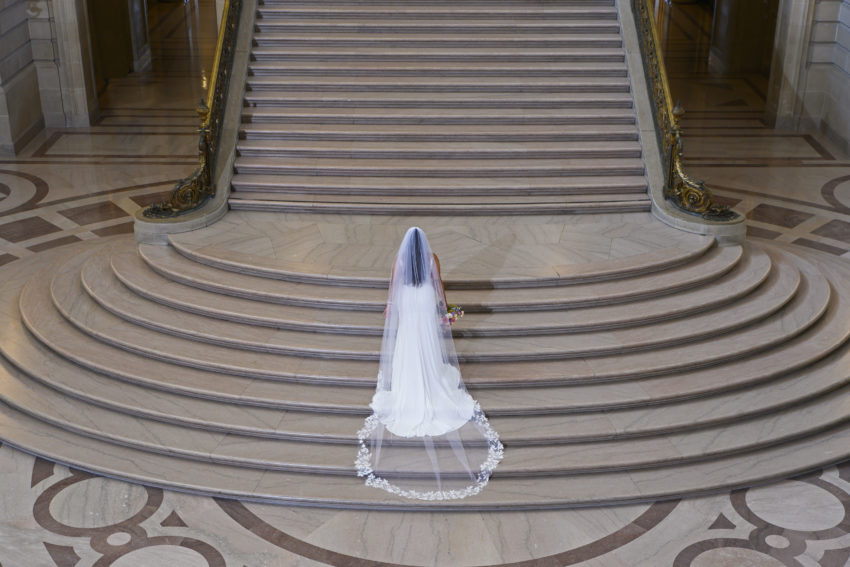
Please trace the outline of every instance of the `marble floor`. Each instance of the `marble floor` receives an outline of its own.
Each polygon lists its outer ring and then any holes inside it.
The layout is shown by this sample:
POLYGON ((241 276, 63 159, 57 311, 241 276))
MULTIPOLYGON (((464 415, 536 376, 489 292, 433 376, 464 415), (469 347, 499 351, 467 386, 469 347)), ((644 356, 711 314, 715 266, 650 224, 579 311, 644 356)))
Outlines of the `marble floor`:
MULTIPOLYGON (((829 467, 812 474, 766 486, 680 501, 568 511, 495 513, 413 514, 297 509, 199 497, 97 477, 37 458, 5 445, 0 448, 0 565, 5 567, 138 566, 317 566, 466 565, 643 567, 798 566, 842 567, 850 564, 850 462, 829 467)), ((111 82, 102 98, 100 120, 90 128, 46 131, 17 156, 0 157, 0 265, 70 243, 131 232, 133 212, 158 199, 194 166, 196 116, 193 108, 202 93, 216 32, 211 2, 161 3, 152 26, 154 70, 111 82)), ((850 160, 817 135, 774 131, 761 122, 765 92, 753 78, 715 76, 683 64, 672 69, 673 84, 688 112, 684 122, 687 160, 690 173, 706 180, 718 197, 748 216, 750 236, 803 245, 850 259, 850 160)), ((682 38, 699 38, 682 22, 682 38)))

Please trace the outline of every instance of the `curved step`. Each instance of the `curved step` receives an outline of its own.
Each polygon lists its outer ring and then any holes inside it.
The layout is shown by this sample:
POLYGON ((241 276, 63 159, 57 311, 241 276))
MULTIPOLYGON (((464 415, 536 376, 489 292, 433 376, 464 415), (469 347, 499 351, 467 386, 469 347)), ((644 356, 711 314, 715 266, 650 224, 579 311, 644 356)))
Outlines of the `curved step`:
MULTIPOLYGON (((598 289, 608 284, 606 280, 643 275, 675 268, 703 257, 727 265, 725 270, 718 265, 702 266, 696 269, 726 272, 742 254, 739 246, 730 246, 729 250, 710 253, 715 243, 712 237, 669 233, 665 230, 656 234, 644 229, 639 240, 621 238, 615 234, 599 244, 613 249, 617 243, 627 250, 626 254, 606 254, 604 259, 569 263, 569 253, 556 243, 545 250, 552 263, 542 262, 530 268, 526 262, 512 267, 504 259, 499 275, 493 276, 492 266, 472 260, 467 256, 458 266, 451 266, 445 254, 442 259, 446 290, 483 289, 498 289, 499 294, 511 293, 507 288, 538 288, 593 283, 599 297, 608 295, 598 289)), ((396 254, 395 247, 370 245, 370 252, 377 255, 373 263, 381 268, 362 267, 353 262, 337 266, 323 263, 322 255, 346 253, 340 244, 332 244, 318 250, 313 261, 303 263, 255 253, 229 249, 226 223, 219 223, 211 230, 171 235, 169 241, 174 250, 193 262, 232 272, 300 283, 376 288, 386 290, 390 273, 383 267, 391 266, 396 254)), ((140 245, 140 253, 146 258, 154 254, 155 246, 140 245)), ((264 246, 262 232, 256 232, 260 246, 264 246)), ((671 289, 658 280, 656 289, 671 289)), ((535 294, 547 293, 541 289, 534 289, 535 294)), ((487 250, 479 241, 478 249, 487 250)), ((586 301, 597 304, 589 296, 586 301)))
MULTIPOLYGON (((496 336, 510 334, 545 334, 607 329, 660 321, 718 307, 750 293, 766 279, 771 269, 771 259, 757 248, 745 256, 733 269, 716 279, 711 286, 693 286, 677 293, 641 300, 637 311, 631 302, 554 311, 536 311, 532 315, 522 312, 495 311, 488 313, 469 312, 453 329, 454 336, 496 336)), ((345 309, 320 309, 279 304, 221 294, 181 284, 166 278, 150 269, 134 248, 114 252, 109 259, 113 273, 122 284, 140 296, 171 308, 219 319, 277 328, 297 330, 378 335, 382 333, 383 319, 376 311, 368 312, 345 309)))
MULTIPOLYGON (((265 437, 355 443, 356 419, 345 416, 365 416, 372 389, 280 384, 196 371, 117 352, 74 331, 59 319, 39 339, 74 362, 69 363, 27 338, 22 328, 9 332, 4 354, 19 370, 66 395, 122 412, 177 424, 265 437), (89 370, 77 365, 82 361, 89 370)), ((581 387, 475 390, 475 394, 499 429, 505 442, 524 444, 579 442, 682 432, 774 412, 826 394, 847 384, 846 364, 850 355, 846 349, 829 356, 829 347, 818 349, 805 360, 799 346, 788 344, 772 354, 772 360, 750 361, 762 371, 744 392, 738 384, 710 384, 712 389, 699 393, 703 396, 694 400, 681 379, 667 383, 667 396, 648 397, 646 383, 626 388, 604 384, 581 387), (812 362, 824 356, 828 357, 812 366, 812 362), (576 412, 606 412, 586 415, 576 412)), ((842 337, 831 348, 842 345, 850 331, 847 303, 838 305, 832 320, 841 322, 842 337)), ((737 362, 718 369, 721 375, 738 375, 737 362)), ((707 387, 698 372, 692 378, 707 387)), ((811 336, 806 344, 819 340, 811 336)))
MULTIPOLYGON (((520 420, 497 420, 505 438, 512 439, 514 427, 506 426, 508 422, 518 425, 525 444, 531 442, 536 430, 552 443, 551 431, 582 440, 605 438, 618 432, 610 424, 619 423, 619 435, 639 435, 660 430, 679 431, 743 415, 756 414, 834 389, 845 377, 841 365, 847 358, 846 350, 810 366, 846 341, 850 331, 848 304, 840 301, 813 330, 766 353, 713 368, 621 384, 598 384, 535 388, 501 389, 475 388, 476 395, 492 416, 517 416, 520 420), (594 416, 545 417, 549 414, 566 414, 606 410, 602 420, 594 416), (659 403, 680 402, 669 411, 657 408, 659 403)), ((23 370, 67 394, 112 407, 125 407, 130 402, 128 413, 183 423, 201 423, 210 428, 225 418, 232 420, 246 412, 269 414, 254 407, 338 414, 364 415, 372 390, 282 383, 204 372, 118 351, 77 331, 51 310, 39 314, 32 325, 40 342, 72 362, 65 362, 48 351, 29 342, 20 331, 11 330, 5 356, 23 370), (111 383, 91 374, 102 373, 128 383, 111 383), (213 401, 225 402, 230 409, 217 408, 213 401)), ((257 424, 275 423, 281 414, 270 413, 267 417, 252 417, 245 425, 231 424, 218 428, 275 436, 281 434, 256 431, 257 424)), ((347 421, 338 435, 353 442, 354 425, 347 421)), ((315 435, 328 434, 328 421, 321 417, 315 435)), ((294 420, 305 436, 309 418, 303 417, 294 420)), ((298 437, 298 433, 289 430, 287 437, 298 437)))
MULTIPOLYGON (((353 445, 319 443, 253 438, 202 429, 192 430, 162 422, 119 415, 112 411, 77 400, 57 397, 56 392, 7 368, 5 386, 0 397, 7 405, 38 420, 77 434, 140 450, 241 467, 313 474, 354 476, 352 462, 356 451, 353 445)), ((844 386, 826 397, 799 404, 780 413, 668 436, 575 444, 516 446, 507 445, 506 457, 492 478, 511 478, 570 475, 671 466, 749 452, 803 438, 844 425, 850 418, 843 410, 850 396, 850 386, 844 386)), ((421 462, 426 471, 430 464, 421 462)))
MULTIPOLYGON (((130 351, 197 368, 273 378, 332 383, 338 379, 327 371, 344 369, 347 377, 353 368, 351 360, 337 362, 303 357, 307 352, 297 351, 300 356, 283 355, 264 352, 244 351, 182 339, 130 325, 100 309, 81 309, 79 302, 65 313, 78 328, 108 343, 130 351)), ((671 371, 687 366, 715 364, 727 357, 731 359, 760 351, 792 338, 816 322, 825 309, 829 294, 828 285, 822 280, 812 283, 812 301, 805 301, 806 294, 798 294, 787 309, 745 329, 734 331, 713 340, 719 351, 701 356, 700 351, 687 344, 627 354, 615 354, 591 358, 569 358, 557 361, 558 371, 562 378, 571 374, 584 375, 583 379, 621 379, 625 376, 643 376, 671 371)), ((480 364, 466 365, 465 374, 472 383, 481 378, 482 369, 490 381, 495 377, 509 377, 511 372, 517 372, 515 363, 488 363, 482 368, 480 364)), ((21 295, 22 315, 27 319, 38 302, 39 288, 45 293, 48 282, 32 281, 21 295)), ((504 354, 498 353, 484 357, 466 354, 467 358, 474 360, 507 358, 504 354)), ((540 379, 535 376, 528 377, 527 368, 518 374, 532 380, 540 379)), ((362 371, 368 372, 369 364, 365 359, 362 371)), ((555 363, 541 363, 547 369, 555 363)), ((79 301, 89 301, 83 293, 79 301)), ((521 358, 528 360, 528 355, 520 353, 521 358)))
MULTIPOLYGON (((515 337, 527 335, 523 330, 536 319, 533 314, 517 321, 519 332, 512 334, 509 326, 501 329, 505 339, 468 339, 462 334, 455 342, 460 355, 488 361, 497 355, 503 358, 520 356, 519 352, 508 354, 519 349, 532 360, 544 357, 593 356, 633 351, 694 341, 723 334, 759 321, 771 315, 792 299, 800 282, 798 271, 780 258, 777 263, 778 269, 752 294, 728 305, 691 315, 687 318, 643 324, 635 329, 586 330, 580 334, 560 335, 549 334, 525 341, 515 337)), ((80 275, 84 289, 99 306, 128 323, 193 340, 250 350, 296 354, 300 350, 307 352, 318 350, 326 357, 333 358, 364 355, 356 351, 377 352, 379 345, 378 339, 350 340, 341 338, 339 331, 329 335, 278 327, 280 331, 270 336, 266 328, 231 320, 211 319, 203 315, 186 312, 177 314, 170 308, 137 295, 119 283, 110 270, 108 258, 93 258, 82 266, 80 275)), ((53 281, 53 294, 63 312, 72 312, 67 300, 76 296, 77 287, 60 276, 53 281)), ((379 336, 381 328, 378 324, 371 332, 357 335, 379 336)))
POLYGON ((366 486, 357 478, 315 476, 306 482, 303 474, 268 471, 208 463, 188 465, 192 461, 122 447, 69 433, 33 419, 2 404, 0 408, 0 425, 12 445, 80 469, 150 485, 221 497, 239 498, 262 502, 335 508, 395 510, 505 510, 558 509, 597 504, 655 500, 690 492, 704 492, 771 480, 809 470, 831 462, 846 452, 846 430, 842 428, 754 453, 714 460, 706 465, 698 463, 664 469, 529 479, 493 478, 485 491, 460 503, 453 501, 424 502, 404 500, 366 486))

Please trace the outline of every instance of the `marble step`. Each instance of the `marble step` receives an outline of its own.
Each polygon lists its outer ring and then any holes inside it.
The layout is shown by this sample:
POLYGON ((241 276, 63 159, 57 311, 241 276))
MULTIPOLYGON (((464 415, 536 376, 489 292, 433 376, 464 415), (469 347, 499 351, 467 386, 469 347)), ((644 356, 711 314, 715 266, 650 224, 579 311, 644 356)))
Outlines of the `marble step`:
MULTIPOLYGON (((679 375, 633 380, 626 384, 597 384, 538 387, 494 388, 470 384, 475 395, 499 425, 506 439, 531 443, 599 440, 697 428, 738 418, 778 410, 814 396, 824 395, 847 382, 848 349, 833 351, 845 344, 850 330, 846 300, 806 334, 754 359, 733 362, 714 369, 685 370, 679 375), (604 418, 584 413, 605 411, 604 418)), ((336 441, 353 443, 351 420, 329 422, 325 416, 311 421, 304 412, 338 416, 365 415, 374 385, 342 387, 266 381, 180 367, 120 351, 76 331, 68 322, 54 317, 49 325, 38 325, 38 343, 30 338, 18 321, 13 323, 3 348, 5 357, 22 371, 69 396, 127 413, 194 427, 206 426, 245 434, 296 439, 329 436, 336 441), (277 424, 282 411, 294 411, 290 424, 270 431, 268 424, 277 424), (215 402, 227 404, 226 410, 215 402)))
POLYGON ((618 63, 624 61, 625 56, 622 48, 599 48, 591 50, 576 48, 550 49, 512 48, 503 47, 497 50, 488 48, 424 49, 398 49, 390 50, 379 48, 360 47, 342 48, 327 47, 322 49, 268 48, 255 47, 251 51, 252 58, 257 61, 268 60, 283 62, 294 60, 302 62, 323 61, 393 62, 398 63, 413 60, 420 62, 449 62, 458 60, 466 63, 530 62, 543 63, 574 62, 603 62, 618 63))
POLYGON ((296 20, 287 20, 264 17, 259 13, 254 27, 260 33, 329 33, 412 34, 462 34, 468 36, 480 34, 542 34, 566 37, 582 34, 616 34, 620 32, 619 23, 610 19, 552 20, 525 21, 521 20, 500 23, 484 20, 445 20, 424 18, 405 22, 352 22, 344 18, 300 18, 296 20))
MULTIPOLYGON (((490 352, 478 352, 479 344, 474 352, 465 352, 465 339, 458 340, 460 359, 482 363, 515 360, 531 361, 557 359, 567 373, 594 367, 594 380, 607 373, 609 380, 630 368, 630 374, 642 374, 638 369, 643 366, 643 374, 657 373, 695 364, 715 364, 723 359, 723 354, 732 359, 769 348, 800 333, 817 321, 826 306, 819 303, 828 297, 827 287, 814 284, 812 288, 813 295, 797 294, 787 309, 748 327, 710 339, 719 352, 701 355, 700 349, 687 346, 665 346, 647 351, 620 354, 622 347, 576 345, 574 341, 565 348, 556 342, 550 346, 540 346, 537 340, 512 339, 499 349, 500 340, 488 340, 485 344, 490 352), (584 352, 603 353, 590 359, 580 358, 584 352), (506 352, 504 348, 521 349, 516 352, 506 352)), ((290 340, 283 341, 277 354, 239 350, 166 335, 128 324, 113 315, 94 307, 85 295, 74 289, 67 290, 78 299, 69 304, 61 296, 62 287, 54 284, 55 301, 65 317, 82 331, 108 344, 175 363, 209 370, 284 379, 289 373, 280 369, 294 366, 310 373, 327 369, 328 357, 338 357, 342 360, 375 360, 377 353, 366 351, 351 338, 335 337, 332 351, 327 345, 302 343, 295 348, 290 340)), ((21 295, 21 309, 25 320, 31 320, 40 295, 47 293, 47 282, 31 282, 21 295)), ((297 380, 329 383, 339 380, 326 375, 299 376, 297 380)), ((272 333, 274 341, 287 334, 290 339, 297 338, 291 333, 279 331, 272 333)))
POLYGON ((349 142, 322 141, 264 140, 242 140, 237 143, 237 152, 240 156, 264 158, 325 159, 358 159, 381 160, 392 159, 415 160, 465 160, 492 159, 496 160, 565 159, 595 159, 639 158, 642 154, 639 142, 582 141, 578 142, 479 142, 472 144, 466 141, 452 141, 448 135, 446 140, 441 142, 359 141, 354 145, 349 142))
MULTIPOLYGON (((731 363, 714 370, 685 371, 682 375, 632 381, 628 384, 598 384, 502 389, 472 386, 475 395, 497 421, 506 439, 528 443, 592 440, 689 429, 778 409, 827 392, 846 383, 847 348, 833 355, 829 353, 844 344, 850 331, 847 302, 843 302, 809 333, 755 359, 731 363), (605 418, 582 413, 604 411, 605 418), (660 407, 675 401, 676 406, 660 407)), ((366 415, 372 387, 333 387, 265 381, 179 367, 117 350, 79 333, 64 320, 54 317, 49 325, 37 325, 39 343, 31 340, 19 322, 14 322, 3 347, 8 360, 31 376, 65 394, 120 411, 193 427, 205 426, 253 435, 299 439, 326 435, 340 442, 354 442, 351 432, 357 427, 347 418, 331 423, 324 416, 313 420, 300 412, 316 412, 323 416, 366 415), (292 418, 270 431, 281 415, 272 412, 294 411, 292 418), (216 402, 229 406, 225 411, 216 402)))
MULTIPOLYGON (((688 317, 643 324, 633 329, 618 328, 567 334, 547 334, 525 340, 522 323, 515 335, 508 326, 501 328, 503 338, 488 340, 461 335, 455 341, 459 354, 470 359, 488 360, 492 357, 519 357, 522 350, 530 359, 549 357, 591 356, 633 351, 705 339, 753 324, 772 315, 793 299, 801 283, 799 274, 793 265, 786 264, 769 276, 763 285, 750 295, 707 312, 692 314, 688 317)), ((130 324, 189 339, 241 349, 292 354, 317 351, 330 358, 367 357, 377 353, 379 345, 378 333, 318 333, 312 330, 294 330, 282 328, 271 334, 268 328, 230 320, 215 319, 189 312, 176 312, 171 308, 136 295, 120 283, 111 272, 107 258, 92 258, 81 267, 82 287, 99 306, 130 324)), ((77 296, 76 273, 55 277, 52 287, 53 299, 60 304, 60 310, 74 317, 71 301, 83 302, 77 296)), ((529 316, 526 326, 535 319, 529 316)))
MULTIPOLYGON (((709 286, 692 286, 677 293, 631 302, 561 310, 536 311, 532 313, 521 311, 468 312, 454 327, 454 336, 496 336, 512 334, 549 334, 625 327, 686 316, 719 307, 749 294, 764 282, 771 270, 771 258, 757 249, 746 255, 731 271, 717 279, 709 286)), ((309 301, 296 301, 301 305, 286 305, 218 293, 182 284, 167 278, 154 271, 144 262, 135 249, 116 250, 109 258, 98 258, 103 262, 107 261, 118 280, 135 294, 168 307, 213 318, 277 328, 311 331, 381 335, 383 323, 379 304, 371 311, 309 307, 309 301)))
MULTIPOLYGON (((600 384, 559 388, 535 388, 520 390, 498 390, 488 397, 486 386, 475 383, 478 398, 498 414, 580 411, 646 403, 650 408, 658 402, 716 394, 716 390, 736 389, 745 386, 755 386, 815 362, 846 341, 850 317, 841 302, 815 325, 811 332, 793 339, 778 349, 714 369, 686 370, 684 374, 642 379, 639 386, 613 385, 600 384), (557 398, 564 405, 558 409, 552 403, 557 398)), ((191 368, 171 367, 162 362, 135 356, 128 353, 108 355, 112 348, 78 333, 50 310, 35 313, 35 331, 40 340, 59 353, 83 367, 128 381, 161 390, 236 403, 274 407, 309 409, 304 395, 314 398, 315 411, 351 412, 356 407, 339 407, 339 390, 300 384, 295 386, 252 380, 248 388, 240 377, 205 373, 191 368)), ((829 379, 837 375, 833 366, 816 365, 803 381, 793 379, 793 383, 804 388, 795 390, 778 383, 773 389, 778 393, 794 392, 802 398, 807 388, 817 391, 825 376, 829 379)), ((770 399, 772 394, 758 394, 754 397, 747 391, 717 407, 739 411, 758 406, 758 398, 770 399), (749 401, 737 406, 734 400, 748 397, 749 401)), ((635 421, 648 422, 645 414, 621 420, 627 429, 633 429, 635 421)), ((26 351, 27 343, 7 343, 15 357, 26 351)), ((30 366, 50 357, 37 352, 24 367, 30 366)), ((686 419, 709 412, 691 410, 680 415, 686 419)), ((46 372, 47 376, 74 375, 72 370, 46 372)), ((836 276, 827 275, 833 281, 840 281, 848 275, 846 270, 836 276)), ((663 428, 676 420, 666 418, 657 423, 663 428)), ((11 340, 24 333, 9 332, 11 340)), ((517 384, 527 386, 531 383, 524 381, 517 384)))
POLYGON ((567 48, 622 48, 622 39, 618 33, 599 35, 584 34, 576 37, 554 37, 550 34, 522 35, 516 33, 494 34, 414 34, 404 33, 391 35, 386 33, 375 34, 353 33, 315 34, 303 34, 264 32, 259 32, 254 35, 254 45, 260 47, 274 46, 287 47, 379 47, 387 49, 406 48, 444 48, 489 48, 493 49, 512 48, 546 49, 567 48))
POLYGON ((507 178, 570 176, 587 176, 594 173, 601 176, 636 176, 644 174, 644 164, 640 158, 599 158, 590 163, 580 158, 560 159, 523 159, 479 160, 456 159, 446 162, 425 163, 410 159, 367 159, 295 158, 277 161, 273 158, 240 156, 236 158, 234 165, 236 173, 287 175, 355 176, 362 177, 388 176, 393 177, 407 176, 441 178, 477 178, 489 176, 507 178))
MULTIPOLYGON (((455 216, 457 212, 457 205, 435 205, 417 202, 403 204, 365 203, 314 202, 275 200, 232 199, 228 201, 231 210, 289 213, 354 214, 383 215, 416 215, 455 216)), ((498 215, 510 215, 597 214, 616 213, 649 212, 652 204, 650 198, 645 198, 619 202, 611 199, 599 199, 589 203, 576 202, 550 203, 524 203, 510 204, 496 203, 476 208, 474 214, 491 216, 498 215)))
POLYGON ((236 192, 262 192, 288 194, 329 195, 404 195, 455 197, 467 196, 504 195, 566 195, 587 193, 604 194, 647 193, 647 182, 644 176, 599 177, 593 176, 585 177, 513 179, 442 179, 438 182, 425 178, 392 178, 388 177, 366 178, 299 176, 279 176, 244 174, 236 174, 232 179, 232 189, 236 192))
POLYGON ((526 5, 518 4, 514 7, 504 6, 455 4, 442 6, 437 10, 429 6, 401 7, 397 4, 388 6, 374 5, 348 5, 326 6, 309 4, 302 7, 290 6, 258 5, 257 17, 292 20, 306 18, 340 18, 352 21, 410 20, 442 20, 461 21, 466 19, 479 22, 506 20, 510 22, 536 20, 617 20, 618 13, 614 5, 589 7, 585 5, 575 5, 565 4, 548 7, 542 10, 529 9, 526 5))
POLYGON ((286 91, 261 90, 245 92, 244 101, 247 106, 277 107, 376 108, 380 109, 399 108, 414 108, 418 111, 441 108, 458 110, 470 108, 481 109, 511 108, 518 109, 566 109, 589 108, 599 109, 618 108, 631 108, 633 103, 631 93, 516 93, 482 92, 467 93, 445 92, 420 93, 414 92, 360 92, 286 91))
MULTIPOLYGON (((399 3, 395 0, 312 0, 308 1, 302 0, 260 0, 257 4, 267 6, 287 6, 303 8, 322 6, 334 7, 347 6, 389 6, 396 7, 399 3)), ((467 0, 464 6, 480 6, 521 9, 529 7, 527 3, 515 0, 467 0)), ((613 0, 570 0, 571 6, 610 6, 614 4, 613 0)), ((429 6, 446 6, 455 7, 457 3, 450 0, 436 0, 429 2, 429 6)))
POLYGON ((540 195, 532 197, 523 194, 493 196, 485 205, 481 205, 481 196, 454 196, 448 204, 444 196, 383 195, 374 196, 364 195, 293 195, 264 191, 259 192, 234 190, 229 196, 231 204, 244 201, 261 201, 320 206, 332 204, 357 206, 364 205, 383 205, 409 208, 413 206, 432 207, 456 213, 465 208, 471 209, 467 215, 482 215, 486 211, 498 207, 504 208, 513 205, 534 206, 542 209, 547 206, 554 207, 574 204, 578 206, 596 204, 603 200, 607 204, 627 204, 637 202, 643 203, 647 198, 646 193, 634 193, 616 194, 606 193, 598 194, 540 195))
POLYGON ((578 126, 568 130, 561 126, 545 126, 523 127, 519 125, 417 125, 413 125, 305 124, 301 125, 251 122, 240 126, 240 137, 249 140, 272 139, 276 140, 342 142, 455 142, 560 142, 611 142, 638 141, 639 135, 634 125, 610 125, 578 126))
MULTIPOLYGON (((0 397, 7 405, 38 420, 77 434, 122 446, 199 461, 291 472, 353 476, 352 460, 355 446, 335 443, 256 438, 227 432, 194 429, 139 417, 132 417, 76 399, 56 396, 57 392, 7 367, 4 386, 0 397)), ((777 413, 698 430, 653 437, 568 444, 526 446, 506 443, 506 456, 494 478, 571 475, 659 467, 744 453, 810 436, 845 424, 850 416, 846 411, 850 385, 834 391, 824 398, 817 398, 777 413)), ((413 464, 416 457, 421 451, 413 450, 411 458, 413 464)), ((426 472, 430 466, 424 460, 421 465, 426 472)))
POLYGON ((497 64, 463 61, 443 61, 439 63, 410 59, 403 62, 373 61, 289 61, 255 60, 248 63, 249 76, 285 76, 296 75, 364 77, 440 77, 461 77, 467 80, 473 77, 502 78, 524 78, 627 77, 628 73, 625 62, 549 62, 543 63, 528 61, 521 63, 507 61, 497 64))
POLYGON ((252 91, 282 90, 293 91, 335 92, 441 92, 464 93, 470 92, 493 93, 561 93, 588 92, 611 93, 630 92, 630 84, 626 77, 597 77, 592 79, 584 77, 554 78, 479 77, 475 80, 463 77, 412 77, 389 79, 385 77, 331 76, 292 75, 282 76, 252 75, 246 79, 246 87, 252 91))
POLYGON ((247 107, 242 110, 242 124, 271 123, 302 124, 338 124, 408 126, 412 125, 517 126, 551 126, 624 125, 635 126, 634 110, 626 108, 596 109, 532 109, 525 111, 507 108, 497 112, 491 109, 438 109, 398 108, 363 108, 359 107, 346 109, 316 107, 307 109, 295 107, 282 108, 266 107, 247 107))
MULTIPOLYGON (((601 261, 595 264, 567 267, 556 277, 541 277, 475 279, 447 278, 446 286, 453 301, 471 312, 538 311, 602 305, 656 297, 701 286, 713 281, 735 268, 743 256, 743 249, 737 246, 715 247, 709 241, 694 249, 684 249, 673 246, 633 257, 629 263, 601 261)), ((146 264, 163 277, 182 284, 222 294, 288 305, 356 310, 382 311, 385 305, 388 278, 344 273, 323 275, 300 270, 297 263, 262 262, 256 257, 240 257, 225 249, 200 249, 175 239, 175 249, 141 244, 138 251, 146 264)))
POLYGON ((461 501, 423 502, 404 500, 366 486, 357 478, 312 476, 207 463, 203 464, 115 445, 70 433, 31 418, 3 404, 0 408, 0 426, 6 433, 6 440, 16 447, 80 469, 149 485, 186 490, 201 494, 283 504, 340 508, 400 510, 428 510, 555 509, 604 503, 649 501, 690 492, 701 493, 776 479, 815 468, 838 459, 846 454, 846 431, 842 428, 753 453, 669 468, 558 477, 521 479, 493 478, 486 489, 474 497, 461 501))

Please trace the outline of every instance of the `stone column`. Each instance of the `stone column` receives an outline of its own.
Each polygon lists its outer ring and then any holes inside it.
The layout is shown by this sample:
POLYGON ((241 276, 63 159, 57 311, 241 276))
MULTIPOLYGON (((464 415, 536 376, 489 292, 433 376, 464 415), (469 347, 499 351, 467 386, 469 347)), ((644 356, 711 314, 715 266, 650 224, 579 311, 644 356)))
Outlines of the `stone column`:
POLYGON ((37 72, 34 64, 27 17, 27 2, 23 0, 0 0, 0 154, 14 154, 44 127, 44 122, 39 94, 37 72))
POLYGON ((130 33, 132 45, 133 59, 133 71, 138 72, 147 69, 151 63, 151 52, 150 48, 146 0, 128 0, 128 11, 130 22, 130 33))
POLYGON ((766 107, 766 120, 779 129, 794 130, 798 128, 800 117, 802 112, 808 67, 809 45, 812 32, 812 25, 816 4, 815 0, 780 0, 766 107))
POLYGON ((56 45, 61 97, 66 126, 72 127, 89 126, 97 116, 97 95, 91 49, 86 0, 62 0, 52 3, 56 41, 56 45))

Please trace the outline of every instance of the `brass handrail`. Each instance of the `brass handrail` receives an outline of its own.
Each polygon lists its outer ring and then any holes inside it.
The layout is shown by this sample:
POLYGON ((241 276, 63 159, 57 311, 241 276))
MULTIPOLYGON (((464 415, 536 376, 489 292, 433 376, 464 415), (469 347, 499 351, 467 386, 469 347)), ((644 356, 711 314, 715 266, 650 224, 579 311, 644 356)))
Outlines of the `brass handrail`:
POLYGON ((199 163, 193 173, 177 182, 168 198, 160 203, 154 204, 143 210, 142 215, 149 218, 166 218, 178 216, 198 208, 215 195, 215 185, 213 179, 229 83, 229 79, 232 69, 238 23, 242 0, 225 0, 218 35, 210 82, 207 91, 206 100, 202 99, 197 110, 200 119, 198 153, 199 163))
POLYGON ((703 181, 694 180, 683 169, 683 144, 681 136, 680 119, 684 112, 680 105, 673 103, 658 34, 649 0, 632 0, 638 33, 640 37, 641 53, 649 84, 657 135, 665 170, 664 196, 679 209, 687 213, 700 216, 707 220, 720 221, 728 221, 737 219, 739 215, 725 206, 715 203, 711 193, 703 181))

